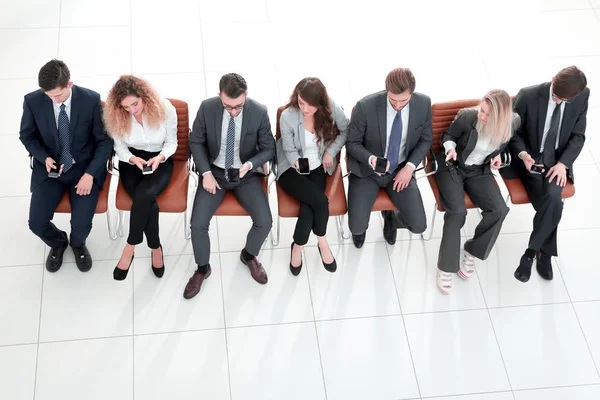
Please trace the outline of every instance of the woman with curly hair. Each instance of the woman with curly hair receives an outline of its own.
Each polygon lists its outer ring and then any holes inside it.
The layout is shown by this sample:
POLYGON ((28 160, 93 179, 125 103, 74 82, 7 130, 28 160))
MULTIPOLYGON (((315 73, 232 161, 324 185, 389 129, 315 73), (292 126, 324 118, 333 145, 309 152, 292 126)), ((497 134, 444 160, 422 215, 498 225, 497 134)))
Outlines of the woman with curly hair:
POLYGON ((125 75, 120 77, 110 91, 105 106, 104 113, 105 127, 114 140, 114 148, 119 160, 120 179, 125 189, 132 199, 130 218, 129 236, 121 257, 113 273, 114 279, 120 281, 126 278, 134 256, 135 246, 141 243, 145 233, 148 246, 152 249, 152 270, 159 279, 165 272, 163 252, 159 237, 159 210, 156 199, 169 183, 173 172, 173 161, 171 157, 177 149, 177 115, 174 107, 167 99, 161 99, 147 81, 131 75, 125 75))

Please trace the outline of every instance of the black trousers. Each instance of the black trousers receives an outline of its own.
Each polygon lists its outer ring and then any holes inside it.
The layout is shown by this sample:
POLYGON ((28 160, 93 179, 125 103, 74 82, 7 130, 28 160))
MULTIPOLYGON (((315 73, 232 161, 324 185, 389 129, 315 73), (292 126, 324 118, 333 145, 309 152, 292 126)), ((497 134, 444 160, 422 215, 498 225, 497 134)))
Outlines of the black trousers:
POLYGON ((57 178, 49 178, 34 188, 31 198, 29 214, 29 227, 32 232, 39 237, 51 248, 60 248, 66 244, 66 233, 60 230, 51 222, 56 208, 60 202, 65 192, 68 191, 71 210, 71 227, 70 242, 72 247, 79 247, 85 244, 92 227, 92 221, 96 207, 100 190, 96 183, 92 184, 91 194, 83 196, 78 195, 75 187, 84 173, 77 163, 71 169, 57 178))
POLYGON ((300 207, 298 219, 295 229, 293 239, 296 244, 302 246, 308 242, 311 230, 318 236, 325 236, 326 232, 329 215, 329 206, 328 199, 324 192, 326 184, 326 174, 322 166, 311 171, 309 175, 300 175, 294 168, 290 168, 281 175, 278 182, 284 191, 300 202, 300 207))
POLYGON ((482 211, 482 219, 475 229, 473 238, 466 242, 464 248, 472 255, 482 260, 487 258, 496 241, 499 234, 504 220, 509 211, 491 172, 486 172, 486 166, 472 166, 458 165, 453 171, 445 167, 445 154, 438 158, 438 165, 443 166, 435 175, 439 186, 441 203, 445 210, 443 231, 438 258, 438 269, 447 272, 455 272, 459 271, 460 255, 460 230, 465 223, 467 212, 464 200, 464 192, 468 193, 471 199, 482 211))
MULTIPOLYGON (((166 188, 171 179, 173 171, 173 160, 169 157, 165 162, 161 163, 153 173, 148 175, 143 175, 141 170, 136 165, 132 165, 127 162, 120 161, 119 166, 120 179, 126 191, 132 199, 129 233, 127 243, 133 245, 140 244, 143 240, 143 236, 145 233, 148 246, 153 249, 160 248, 159 229, 159 208, 155 198, 166 188)), ((158 155, 159 153, 142 151, 134 148, 129 148, 132 154, 145 160, 147 160, 158 155)))
POLYGON ((563 208, 562 195, 563 187, 556 185, 556 178, 551 182, 545 177, 546 171, 542 174, 532 174, 522 168, 519 175, 533 206, 536 211, 533 221, 533 230, 531 234, 528 247, 533 250, 538 251, 551 256, 557 256, 557 228, 562 216, 563 208))

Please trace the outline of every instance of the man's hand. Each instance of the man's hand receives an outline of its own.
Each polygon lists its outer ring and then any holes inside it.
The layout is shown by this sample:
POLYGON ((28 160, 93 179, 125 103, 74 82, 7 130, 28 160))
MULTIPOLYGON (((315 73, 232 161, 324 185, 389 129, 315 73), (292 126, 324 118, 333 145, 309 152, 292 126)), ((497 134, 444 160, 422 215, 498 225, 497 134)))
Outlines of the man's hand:
POLYGON ((323 156, 322 163, 325 170, 326 170, 329 168, 333 167, 333 162, 334 164, 333 158, 326 150, 323 156))
POLYGON ((565 187, 567 181, 566 166, 560 162, 548 170, 546 177, 549 177, 549 182, 552 182, 553 179, 556 178, 556 183, 558 186, 565 187))
POLYGON ((202 181, 203 188, 209 193, 214 195, 216 193, 217 189, 221 191, 221 188, 216 181, 212 174, 212 173, 209 172, 203 176, 202 181))
POLYGON ((165 160, 165 156, 161 154, 157 155, 157 156, 150 159, 146 162, 146 165, 148 165, 152 166, 152 171, 154 172, 158 167, 161 162, 165 160))
POLYGON ((133 156, 127 161, 132 164, 137 166, 139 169, 143 171, 143 168, 146 164, 148 162, 139 157, 133 156))
POLYGON ((491 168, 493 169, 499 169, 502 163, 501 156, 499 153, 497 156, 490 160, 491 168))
POLYGON ((90 195, 93 184, 93 176, 87 173, 84 173, 75 187, 77 189, 76 192, 79 195, 90 195))
POLYGON ((394 179, 393 189, 398 192, 404 190, 409 184, 411 180, 414 169, 412 166, 407 164, 400 170, 394 179))
MULTIPOLYGON (((46 158, 45 163, 46 169, 48 173, 53 169, 56 168, 56 162, 51 157, 47 157, 49 158, 46 158)), ((64 165, 61 165, 58 173, 59 177, 61 175, 64 167, 64 165)))
MULTIPOLYGON (((373 155, 372 155, 369 160, 371 166, 375 171, 377 161, 377 157, 373 155)), ((390 165, 389 160, 387 163, 385 172, 387 173, 389 169, 390 165)), ((380 176, 384 174, 381 173, 375 172, 380 176)))
POLYGON ((249 162, 245 162, 239 170, 239 176, 241 180, 251 169, 251 166, 249 162))
POLYGON ((457 154, 455 149, 453 148, 447 151, 446 156, 445 161, 447 162, 451 160, 456 161, 457 159, 457 154))

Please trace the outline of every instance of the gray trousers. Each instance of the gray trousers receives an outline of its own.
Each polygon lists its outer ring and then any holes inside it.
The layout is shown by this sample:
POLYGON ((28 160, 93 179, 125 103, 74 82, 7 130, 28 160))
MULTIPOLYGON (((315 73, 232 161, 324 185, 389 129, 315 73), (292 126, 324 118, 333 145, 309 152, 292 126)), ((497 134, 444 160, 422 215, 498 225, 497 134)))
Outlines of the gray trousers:
POLYGON ((381 176, 374 174, 364 178, 351 174, 349 178, 348 201, 348 209, 349 227, 352 234, 357 235, 363 234, 367 230, 371 212, 380 188, 385 188, 391 200, 398 210, 398 217, 402 226, 400 228, 405 228, 414 233, 421 233, 425 231, 426 227, 426 216, 421 195, 416 181, 413 176, 408 186, 403 190, 397 193, 393 188, 393 180, 400 168, 400 166, 394 173, 381 176))
POLYGON ((224 170, 212 165, 211 170, 220 187, 214 195, 209 193, 200 186, 197 190, 194 202, 191 219, 191 236, 195 262, 200 266, 209 264, 210 254, 209 224, 214 214, 221 203, 227 191, 231 190, 236 198, 251 217, 253 224, 248 234, 245 249, 252 255, 257 256, 272 227, 272 217, 268 201, 260 180, 260 174, 251 172, 237 183, 229 183, 224 179, 224 170))
POLYGON ((465 222, 467 213, 464 200, 464 191, 468 193, 471 199, 482 211, 482 219, 476 228, 473 238, 466 242, 464 248, 472 255, 482 260, 487 258, 500 232, 502 224, 509 210, 495 181, 494 175, 486 171, 485 166, 457 166, 453 172, 446 168, 443 160, 438 160, 438 165, 442 166, 435 175, 439 186, 441 204, 445 210, 443 231, 438 258, 438 268, 443 271, 453 273, 459 270, 461 252, 460 241, 460 231, 465 222))

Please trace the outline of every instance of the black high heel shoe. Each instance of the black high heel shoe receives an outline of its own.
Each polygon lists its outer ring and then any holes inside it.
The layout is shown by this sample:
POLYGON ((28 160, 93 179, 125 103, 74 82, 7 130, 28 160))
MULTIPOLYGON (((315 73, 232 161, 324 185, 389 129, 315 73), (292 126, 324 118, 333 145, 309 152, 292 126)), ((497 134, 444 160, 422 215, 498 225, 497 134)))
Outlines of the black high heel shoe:
POLYGON ((323 261, 322 254, 319 246, 317 243, 317 247, 322 260, 323 265, 326 270, 332 273, 336 271, 337 269, 337 264, 335 258, 334 258, 333 262, 328 264, 323 261))
POLYGON ((162 245, 160 245, 161 253, 161 255, 163 266, 159 268, 154 267, 154 265, 152 265, 152 270, 154 273, 156 277, 161 278, 164 274, 165 270, 164 261, 164 253, 162 247, 162 245))
POLYGON ((118 263, 113 272, 113 276, 114 280, 119 281, 121 281, 125 280, 131 267, 134 257, 135 253, 133 253, 130 262, 129 266, 126 270, 118 269, 118 263))
POLYGON ((295 276, 299 275, 301 271, 302 267, 302 258, 301 261, 300 266, 296 267, 293 266, 291 261, 292 257, 293 249, 295 243, 293 241, 291 245, 290 263, 290 265, 289 263, 291 273, 295 276))

